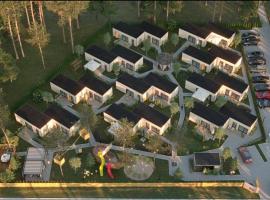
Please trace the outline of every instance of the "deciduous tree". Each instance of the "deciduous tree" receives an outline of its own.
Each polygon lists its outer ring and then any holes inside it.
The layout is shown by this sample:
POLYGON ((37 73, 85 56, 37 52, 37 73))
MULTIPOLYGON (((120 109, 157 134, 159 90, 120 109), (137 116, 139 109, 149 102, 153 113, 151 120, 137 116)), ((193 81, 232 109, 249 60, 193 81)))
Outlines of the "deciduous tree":
POLYGON ((106 32, 103 37, 104 44, 108 47, 112 40, 111 34, 108 32, 106 32))
POLYGON ((175 46, 177 46, 177 45, 179 42, 179 36, 175 33, 172 34, 170 39, 172 44, 175 46))
POLYGON ((118 63, 114 63, 112 67, 114 73, 117 77, 119 75, 121 68, 119 64, 118 63))
POLYGON ((7 143, 9 147, 10 145, 8 134, 6 128, 8 125, 10 118, 10 112, 7 104, 5 103, 4 98, 3 90, 1 88, 0 91, 0 128, 4 135, 7 143))
POLYGON ((0 74, 0 82, 4 82, 11 81, 9 82, 15 81, 19 73, 19 69, 16 65, 16 63, 14 59, 11 55, 7 53, 2 49, 0 47, 0 64, 2 68, 1 67, 0 74))
POLYGON ((150 39, 147 39, 143 41, 143 47, 146 54, 146 56, 151 48, 151 43, 150 39))
POLYGON ((81 158, 79 157, 72 157, 74 158, 70 158, 69 161, 70 166, 75 172, 75 174, 80 167, 81 167, 81 158))
POLYGON ((98 119, 91 106, 86 103, 84 103, 80 106, 79 111, 81 115, 81 122, 82 126, 86 127, 87 129, 94 128, 97 123, 98 119))
POLYGON ((215 132, 215 138, 219 140, 219 145, 221 141, 225 135, 225 130, 222 128, 218 128, 215 132))
POLYGON ((174 102, 172 102, 170 106, 170 109, 171 115, 177 114, 175 113, 179 112, 179 107, 178 103, 174 102))
POLYGON ((229 147, 225 147, 227 148, 224 148, 223 153, 223 158, 225 162, 227 159, 232 157, 230 148, 229 147))

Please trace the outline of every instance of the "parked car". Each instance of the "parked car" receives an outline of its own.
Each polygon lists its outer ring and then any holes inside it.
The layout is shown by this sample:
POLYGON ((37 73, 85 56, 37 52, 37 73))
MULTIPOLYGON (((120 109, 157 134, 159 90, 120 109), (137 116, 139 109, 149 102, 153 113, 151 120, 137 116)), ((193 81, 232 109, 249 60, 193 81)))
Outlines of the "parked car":
POLYGON ((269 78, 269 76, 253 76, 252 79, 253 82, 256 83, 266 83, 270 81, 269 78))
POLYGON ((255 91, 270 91, 270 85, 265 83, 259 83, 254 85, 255 91))
POLYGON ((248 58, 248 61, 256 61, 264 63, 266 63, 266 59, 263 57, 252 57, 248 58))
POLYGON ((254 46, 258 45, 259 41, 242 41, 242 44, 245 46, 254 46))
POLYGON ((256 98, 261 99, 266 99, 270 100, 270 91, 266 91, 264 92, 256 92, 256 98))
POLYGON ((245 164, 249 164, 252 163, 252 158, 250 153, 247 147, 240 147, 239 146, 238 151, 242 159, 245 164))
POLYGON ((265 72, 260 72, 262 73, 258 72, 254 72, 253 74, 252 72, 252 77, 262 76, 266 76, 269 77, 270 75, 269 74, 265 72))
POLYGON ((242 41, 260 41, 260 38, 255 36, 252 36, 242 39, 242 41))
POLYGON ((266 64, 266 60, 264 59, 249 59, 248 62, 249 65, 265 65, 266 64))
POLYGON ((265 70, 266 73, 266 66, 264 65, 259 65, 253 64, 255 65, 249 65, 250 69, 264 70, 265 70))
POLYGON ((270 107, 270 100, 268 99, 258 99, 257 102, 258 102, 258 106, 261 108, 265 108, 270 107))
POLYGON ((252 51, 254 52, 249 52, 247 55, 248 58, 257 57, 264 57, 264 53, 261 51, 252 51))
POLYGON ((242 40, 243 39, 251 37, 260 37, 260 34, 254 31, 248 31, 250 32, 243 33, 241 36, 242 40))
POLYGON ((267 72, 266 68, 261 69, 255 68, 253 68, 251 67, 250 71, 252 74, 265 73, 267 72))

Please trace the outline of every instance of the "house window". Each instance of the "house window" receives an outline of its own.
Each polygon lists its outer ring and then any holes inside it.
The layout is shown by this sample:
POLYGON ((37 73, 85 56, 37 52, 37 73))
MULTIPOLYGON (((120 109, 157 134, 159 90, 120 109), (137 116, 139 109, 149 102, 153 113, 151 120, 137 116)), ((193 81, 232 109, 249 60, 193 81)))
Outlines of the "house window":
POLYGON ((247 134, 248 130, 248 129, 240 125, 239 124, 238 131, 242 133, 247 134))
POLYGON ((134 66, 128 63, 126 63, 126 68, 130 70, 134 71, 134 66))
POLYGON ((234 121, 232 124, 232 128, 231 126, 232 129, 236 129, 237 125, 236 121, 235 123, 234 121))
POLYGON ((128 37, 124 35, 121 35, 121 39, 126 42, 128 42, 128 37))
POLYGON ((226 64, 223 66, 223 69, 229 73, 232 73, 233 69, 234 68, 230 65, 226 64))
POLYGON ((94 94, 94 99, 98 101, 98 102, 102 102, 102 97, 98 96, 99 95, 94 94))
POLYGON ((231 96, 231 98, 237 101, 239 101, 240 97, 240 96, 234 93, 232 93, 231 96))
POLYGON ((159 40, 158 40, 154 38, 152 38, 152 43, 155 45, 159 46, 159 40))
POLYGON ((166 95, 162 93, 161 92, 160 97, 166 101, 168 101, 169 97, 166 95))
POLYGON ((202 121, 201 122, 201 126, 202 126, 207 129, 210 130, 210 124, 206 122, 202 121))
POLYGON ((151 126, 151 130, 156 133, 159 133, 160 131, 158 128, 151 126))
POLYGON ((194 44, 196 44, 196 38, 189 35, 188 37, 188 41, 189 41, 194 44))
POLYGON ((196 61, 192 60, 192 66, 193 66, 198 69, 200 69, 200 63, 196 61))
POLYGON ((226 89, 225 91, 225 95, 228 96, 229 96, 230 92, 230 90, 226 89))

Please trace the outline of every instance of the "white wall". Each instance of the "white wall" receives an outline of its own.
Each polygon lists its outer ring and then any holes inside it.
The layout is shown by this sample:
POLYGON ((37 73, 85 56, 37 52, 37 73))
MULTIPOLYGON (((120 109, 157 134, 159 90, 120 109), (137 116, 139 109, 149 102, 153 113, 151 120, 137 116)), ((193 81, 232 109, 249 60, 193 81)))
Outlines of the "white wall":
MULTIPOLYGON (((190 91, 194 92, 198 89, 202 87, 200 87, 186 80, 185 83, 185 88, 190 91)), ((214 102, 216 100, 217 96, 218 95, 209 91, 208 92, 211 98, 211 101, 214 102)), ((203 88, 201 89, 206 90, 207 92, 207 90, 203 88)), ((218 91, 217 92, 218 94, 218 91)))
POLYGON ((179 37, 183 38, 187 40, 188 40, 188 37, 189 35, 195 38, 196 38, 196 43, 194 44, 199 45, 199 40, 203 41, 202 42, 202 47, 206 46, 207 42, 205 39, 193 34, 186 31, 180 28, 179 27, 179 31, 178 33, 179 37))
POLYGON ((200 63, 200 69, 203 70, 204 70, 205 68, 206 72, 210 72, 212 70, 213 66, 213 64, 214 62, 210 64, 210 65, 199 60, 188 55, 183 52, 182 55, 181 61, 182 59, 182 61, 187 63, 191 65, 192 65, 192 60, 196 61, 196 62, 200 63))
POLYGON ((141 102, 146 101, 149 94, 148 95, 148 91, 147 91, 143 94, 140 93, 133 89, 128 87, 117 81, 116 82, 116 89, 117 89, 122 92, 125 93, 126 93, 127 89, 128 89, 133 92, 134 92, 135 96, 134 98, 139 99, 141 102))
POLYGON ((118 39, 122 37, 120 36, 123 35, 127 37, 128 39, 128 43, 135 46, 139 46, 143 41, 145 37, 143 32, 139 37, 135 38, 123 32, 121 32, 121 31, 114 28, 112 29, 113 31, 113 36, 118 39), (132 44, 132 39, 135 42, 133 43, 132 44))

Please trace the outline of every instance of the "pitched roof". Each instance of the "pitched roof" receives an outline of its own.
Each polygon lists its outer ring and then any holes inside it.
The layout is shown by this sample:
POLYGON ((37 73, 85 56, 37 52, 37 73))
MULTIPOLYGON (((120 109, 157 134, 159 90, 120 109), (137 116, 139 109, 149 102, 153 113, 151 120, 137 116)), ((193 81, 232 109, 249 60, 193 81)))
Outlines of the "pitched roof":
POLYGON ((220 110, 220 112, 229 117, 244 124, 248 126, 251 126, 257 119, 257 117, 246 110, 242 108, 236 106, 231 103, 226 103, 220 110))
POLYGON ((141 23, 141 27, 144 31, 153 35, 159 38, 162 38, 167 32, 167 31, 157 26, 144 21, 144 22, 141 23))
POLYGON ((125 109, 123 104, 116 104, 114 103, 110 105, 104 113, 108 114, 109 115, 118 120, 125 118, 129 121, 134 123, 137 124, 140 119, 137 115, 125 109))
POLYGON ((79 121, 79 117, 78 117, 70 112, 61 107, 54 104, 48 108, 46 109, 45 114, 52 118, 59 123, 68 128, 70 128, 76 123, 79 121))
POLYGON ((144 31, 145 30, 142 30, 139 26, 135 26, 127 24, 123 22, 118 22, 117 24, 113 25, 113 29, 114 28, 133 37, 136 38, 140 36, 144 31))
POLYGON ((134 113, 140 117, 145 119, 158 126, 158 127, 162 127, 170 118, 158 111, 153 108, 142 103, 139 103, 135 108, 133 111, 134 113))
POLYGON ((216 57, 209 53, 205 51, 199 49, 192 46, 190 46, 184 50, 183 53, 184 53, 203 62, 209 64, 210 64, 214 61, 216 57))
POLYGON ((229 118, 225 115, 210 108, 200 103, 196 102, 194 104, 194 108, 190 111, 193 113, 210 122, 218 126, 223 126, 228 119, 229 118))
POLYGON ((204 76, 201 75, 194 72, 186 79, 186 80, 204 89, 213 93, 215 93, 219 90, 221 85, 204 76))
POLYGON ((86 74, 80 78, 80 83, 85 86, 101 95, 105 94, 111 87, 111 86, 100 80, 95 77, 88 74, 86 74))
POLYGON ((200 152, 198 153, 194 153, 194 165, 197 166, 217 166, 221 164, 219 153, 212 153, 204 152, 200 152))
POLYGON ((150 84, 149 86, 149 84, 145 82, 140 79, 134 77, 126 73, 122 74, 117 80, 119 82, 142 94, 146 92, 151 86, 150 84))
POLYGON ((136 63, 138 60, 142 58, 143 57, 139 54, 131 50, 118 45, 119 46, 117 46, 112 49, 112 52, 116 55, 121 57, 133 63, 136 63))
POLYGON ((110 64, 117 56, 110 52, 106 50, 95 45, 92 45, 86 49, 86 53, 87 53, 109 64, 110 64))
POLYGON ((61 74, 57 76, 50 82, 52 83, 63 89, 68 92, 72 94, 72 95, 76 95, 82 90, 84 86, 80 84, 80 83, 69 78, 61 74))
POLYGON ((49 117, 32 106, 28 105, 30 104, 26 104, 24 105, 18 109, 15 113, 16 114, 25 120, 38 128, 41 128, 48 123, 50 119, 49 117))
POLYGON ((248 84, 247 84, 241 80, 238 79, 225 73, 219 71, 213 79, 216 82, 232 89, 240 93, 242 93, 248 88, 248 84))
POLYGON ((211 33, 207 30, 201 27, 197 26, 193 24, 185 23, 187 24, 182 25, 180 28, 188 32, 193 34, 194 35, 198 36, 204 39, 211 33))
POLYGON ((216 46, 217 45, 213 45, 209 51, 208 52, 216 57, 218 57, 227 61, 231 63, 236 64, 239 60, 240 58, 241 60, 241 56, 237 53, 231 50, 216 46))
POLYGON ((146 76, 143 80, 150 85, 152 85, 168 93, 170 93, 174 91, 174 90, 179 86, 175 84, 170 81, 169 81, 166 79, 151 72, 151 73, 146 76))
POLYGON ((210 30, 208 31, 213 32, 226 38, 230 38, 235 32, 231 30, 227 29, 217 25, 218 24, 210 23, 206 26, 205 25, 205 29, 210 30))

